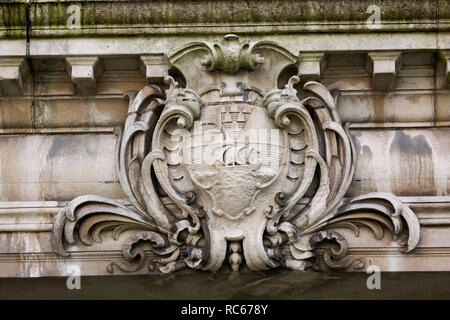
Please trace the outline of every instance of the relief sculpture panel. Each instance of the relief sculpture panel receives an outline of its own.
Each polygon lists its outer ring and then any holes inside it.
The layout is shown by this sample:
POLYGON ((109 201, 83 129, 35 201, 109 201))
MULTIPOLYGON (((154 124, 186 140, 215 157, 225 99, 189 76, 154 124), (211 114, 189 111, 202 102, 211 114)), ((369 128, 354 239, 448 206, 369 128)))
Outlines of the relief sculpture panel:
POLYGON ((165 77, 166 86, 148 85, 138 92, 129 92, 130 103, 127 117, 117 146, 116 165, 120 183, 129 204, 94 195, 81 196, 69 202, 56 218, 52 234, 53 249, 62 256, 70 256, 65 244, 101 242, 101 234, 109 230, 114 238, 129 236, 122 248, 124 260, 111 262, 107 271, 121 270, 132 272, 145 268, 154 273, 168 273, 188 268, 215 272, 225 266, 236 272, 245 268, 256 271, 283 268, 302 271, 346 268, 363 269, 366 261, 346 256, 348 249, 347 240, 335 229, 348 228, 358 234, 359 228, 369 228, 377 240, 387 231, 399 238, 405 253, 415 249, 420 237, 420 226, 415 214, 394 195, 383 193, 371 193, 353 198, 344 198, 352 180, 355 167, 355 149, 347 125, 342 123, 336 108, 338 92, 331 92, 319 82, 307 82, 298 91, 299 77, 294 74, 282 89, 277 86, 280 75, 287 67, 297 66, 298 57, 273 42, 264 41, 254 42, 245 41, 232 34, 219 41, 190 43, 169 52, 168 58, 173 70, 182 75, 183 82, 170 76, 165 77))

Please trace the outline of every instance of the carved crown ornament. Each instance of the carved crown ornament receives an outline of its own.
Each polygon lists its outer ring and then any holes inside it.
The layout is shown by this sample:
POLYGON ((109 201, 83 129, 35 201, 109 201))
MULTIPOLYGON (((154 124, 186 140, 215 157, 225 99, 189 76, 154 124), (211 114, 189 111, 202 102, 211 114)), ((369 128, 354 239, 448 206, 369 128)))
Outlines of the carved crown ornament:
POLYGON ((373 231, 376 239, 381 239, 386 229, 396 237, 401 234, 405 253, 413 250, 419 242, 420 226, 414 213, 395 196, 383 193, 373 193, 349 199, 344 197, 352 180, 356 161, 355 149, 347 126, 342 125, 336 107, 337 95, 332 95, 328 89, 318 82, 306 82, 299 95, 293 85, 299 82, 299 76, 292 76, 283 89, 277 89, 277 81, 282 71, 289 66, 297 65, 298 58, 275 43, 266 41, 255 42, 241 41, 236 35, 226 35, 222 41, 190 43, 168 53, 169 62, 185 77, 186 86, 181 88, 171 76, 166 76, 167 90, 150 84, 138 92, 129 93, 130 102, 127 117, 117 145, 117 172, 127 203, 92 195, 81 196, 71 201, 60 211, 55 220, 52 235, 53 248, 59 255, 68 256, 65 245, 81 243, 88 245, 102 241, 102 233, 122 241, 123 261, 111 261, 107 271, 121 270, 132 272, 145 268, 151 273, 169 273, 185 268, 216 271, 227 265, 235 272, 244 266, 256 271, 282 267, 294 270, 320 269, 318 260, 327 268, 364 268, 365 260, 347 256, 348 241, 334 229, 349 228, 357 237, 361 226, 373 231))

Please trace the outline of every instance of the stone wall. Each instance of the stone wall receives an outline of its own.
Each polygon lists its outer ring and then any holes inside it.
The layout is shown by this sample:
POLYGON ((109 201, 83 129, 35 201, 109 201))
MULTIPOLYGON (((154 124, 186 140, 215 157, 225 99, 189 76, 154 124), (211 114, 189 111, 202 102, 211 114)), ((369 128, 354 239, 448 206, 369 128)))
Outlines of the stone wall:
MULTIPOLYGON (((350 257, 364 257, 367 265, 376 264, 384 271, 450 271, 450 4, 448 0, 428 1, 319 1, 209 1, 37 1, 0 1, 0 207, 0 277, 61 276, 67 274, 67 265, 77 265, 85 275, 106 275, 110 262, 123 260, 122 246, 126 241, 125 236, 115 240, 106 234, 101 243, 66 245, 71 257, 62 257, 54 253, 51 240, 54 217, 71 200, 79 196, 92 194, 117 200, 129 206, 120 184, 115 159, 120 130, 126 121, 129 102, 126 92, 140 90, 150 83, 163 86, 164 75, 179 75, 165 57, 175 48, 191 42, 221 40, 225 34, 233 33, 248 41, 273 41, 298 59, 294 67, 286 69, 279 79, 279 88, 283 87, 291 75, 299 74, 301 82, 295 86, 299 90, 306 81, 318 81, 331 91, 338 88, 340 94, 336 107, 343 123, 348 123, 356 152, 355 173, 345 197, 349 198, 373 192, 394 194, 414 212, 420 223, 420 239, 416 249, 403 254, 400 243, 387 230, 377 237, 366 226, 357 230, 338 228, 348 241, 350 257), (374 11, 367 10, 372 4, 380 8, 380 24, 366 23, 374 11)), ((134 273, 149 273, 144 267, 134 273)), ((351 264, 343 270, 356 271, 351 264)), ((127 273, 118 269, 114 273, 127 273)))

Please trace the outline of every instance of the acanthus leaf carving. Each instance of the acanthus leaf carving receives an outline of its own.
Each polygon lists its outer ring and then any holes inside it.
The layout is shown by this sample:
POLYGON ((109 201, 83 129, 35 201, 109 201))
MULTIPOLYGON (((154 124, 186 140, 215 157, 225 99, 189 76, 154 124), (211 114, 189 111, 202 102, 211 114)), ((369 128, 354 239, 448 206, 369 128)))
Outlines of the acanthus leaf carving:
POLYGON ((297 270, 317 268, 318 252, 323 252, 324 265, 333 269, 349 268, 362 269, 366 263, 360 258, 349 258, 347 240, 334 229, 349 228, 357 237, 361 226, 372 230, 376 239, 381 239, 386 229, 396 236, 400 235, 406 222, 408 233, 405 251, 409 252, 417 246, 420 236, 420 225, 414 213, 392 194, 374 193, 344 200, 354 174, 356 153, 347 125, 342 125, 336 107, 337 95, 318 82, 307 82, 303 87, 304 100, 300 100, 295 86, 301 80, 296 76, 291 77, 283 89, 274 88, 274 81, 283 69, 296 63, 297 59, 282 48, 267 42, 241 42, 232 34, 220 43, 194 43, 183 47, 169 56, 169 60, 181 73, 193 78, 192 63, 203 63, 207 68, 197 70, 196 79, 187 78, 188 87, 182 89, 170 75, 165 80, 169 87, 164 91, 151 84, 137 93, 129 93, 130 101, 127 118, 117 145, 117 172, 127 204, 97 196, 82 196, 70 201, 56 217, 52 237, 54 248, 59 255, 68 256, 64 243, 91 245, 102 240, 102 233, 108 231, 115 240, 122 240, 124 261, 113 261, 108 268, 111 273, 117 268, 131 273, 147 267, 149 272, 174 272, 183 268, 218 271, 227 260, 233 271, 237 271, 244 265, 255 271, 281 267, 297 270), (334 246, 321 246, 330 241, 334 246))

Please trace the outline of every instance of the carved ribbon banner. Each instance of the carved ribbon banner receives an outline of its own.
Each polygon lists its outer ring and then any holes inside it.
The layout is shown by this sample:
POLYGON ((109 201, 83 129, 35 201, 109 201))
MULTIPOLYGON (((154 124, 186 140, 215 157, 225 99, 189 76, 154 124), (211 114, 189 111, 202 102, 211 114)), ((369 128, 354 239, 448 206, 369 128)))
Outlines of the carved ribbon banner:
POLYGON ((90 245, 94 242, 101 242, 101 234, 109 230, 115 240, 127 235, 123 248, 124 261, 113 261, 107 269, 112 273, 116 267, 132 273, 145 267, 151 272, 169 273, 185 268, 216 271, 228 263, 232 270, 237 271, 244 265, 254 271, 283 267, 298 271, 317 267, 317 253, 321 243, 330 242, 334 245, 322 247, 324 264, 331 269, 349 268, 360 269, 365 265, 361 259, 352 260, 347 256, 348 246, 346 239, 333 228, 348 228, 358 235, 360 226, 369 228, 379 240, 386 229, 398 237, 406 223, 409 236, 404 251, 412 251, 419 241, 420 225, 414 213, 392 194, 373 193, 351 199, 344 199, 353 177, 356 159, 354 146, 347 126, 342 126, 336 107, 337 96, 318 82, 306 82, 299 94, 294 87, 301 79, 293 75, 283 89, 276 88, 282 70, 297 63, 297 57, 274 43, 265 41, 253 43, 242 41, 235 35, 227 35, 223 41, 190 43, 169 53, 169 62, 186 78, 186 87, 182 89, 172 77, 166 76, 167 91, 150 84, 137 93, 130 93, 128 115, 117 146, 117 174, 128 204, 97 196, 82 196, 70 201, 56 217, 52 237, 55 252, 63 256, 69 256, 64 243, 90 245))

